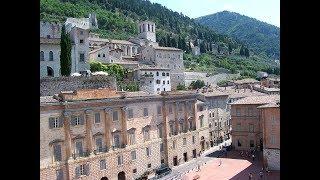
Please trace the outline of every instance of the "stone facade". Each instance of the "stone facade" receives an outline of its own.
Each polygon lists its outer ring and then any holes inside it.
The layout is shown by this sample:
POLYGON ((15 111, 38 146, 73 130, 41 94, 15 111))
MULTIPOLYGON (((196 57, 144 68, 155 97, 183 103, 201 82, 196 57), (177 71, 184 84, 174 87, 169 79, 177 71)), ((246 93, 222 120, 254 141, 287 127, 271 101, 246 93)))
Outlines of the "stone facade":
POLYGON ((139 34, 138 37, 142 39, 145 39, 152 42, 156 42, 156 30, 155 23, 150 21, 143 21, 138 24, 138 30, 139 34))
POLYGON ((263 153, 265 164, 266 165, 268 166, 269 170, 280 170, 280 149, 270 149, 264 148, 263 153))
POLYGON ((125 174, 126 179, 134 179, 139 177, 144 173, 157 168, 163 163, 171 167, 188 161, 198 156, 200 140, 200 136, 207 127, 198 128, 200 124, 195 116, 197 107, 196 102, 197 94, 187 92, 171 93, 159 95, 150 95, 142 93, 125 93, 125 96, 106 89, 82 90, 72 93, 66 92, 49 101, 42 101, 40 105, 40 125, 41 129, 40 140, 40 170, 41 179, 55 179, 60 172, 64 179, 98 179, 105 177, 116 180, 119 174, 125 174), (106 167, 101 166, 101 160, 106 160, 106 167))
POLYGON ((51 78, 49 77, 40 79, 40 96, 52 96, 52 95, 60 93, 62 91, 73 91, 79 89, 84 89, 103 88, 107 88, 107 87, 111 88, 116 89, 116 81, 114 78, 106 76, 91 76, 89 77, 63 77, 51 78))

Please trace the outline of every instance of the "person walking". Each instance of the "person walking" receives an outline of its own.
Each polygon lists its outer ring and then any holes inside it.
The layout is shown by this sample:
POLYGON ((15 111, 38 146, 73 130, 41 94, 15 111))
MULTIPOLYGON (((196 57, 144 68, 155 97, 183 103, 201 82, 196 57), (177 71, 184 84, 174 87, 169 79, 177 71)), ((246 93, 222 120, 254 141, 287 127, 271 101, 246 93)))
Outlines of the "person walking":
POLYGON ((259 173, 260 178, 262 179, 263 177, 263 172, 261 170, 259 173))
POLYGON ((221 166, 222 162, 221 158, 220 160, 219 158, 219 166, 221 166))

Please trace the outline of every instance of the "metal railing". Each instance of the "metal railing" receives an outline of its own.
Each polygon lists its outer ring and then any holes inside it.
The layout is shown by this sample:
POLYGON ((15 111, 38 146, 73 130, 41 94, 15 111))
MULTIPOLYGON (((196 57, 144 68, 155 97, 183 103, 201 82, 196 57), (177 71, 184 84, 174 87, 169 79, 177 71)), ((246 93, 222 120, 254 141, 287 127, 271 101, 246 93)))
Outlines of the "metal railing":
POLYGON ((72 156, 74 159, 81 157, 88 157, 90 153, 90 152, 86 150, 81 152, 75 153, 73 153, 72 156))
POLYGON ((94 154, 105 153, 109 151, 109 148, 106 146, 102 147, 100 147, 94 150, 94 154))

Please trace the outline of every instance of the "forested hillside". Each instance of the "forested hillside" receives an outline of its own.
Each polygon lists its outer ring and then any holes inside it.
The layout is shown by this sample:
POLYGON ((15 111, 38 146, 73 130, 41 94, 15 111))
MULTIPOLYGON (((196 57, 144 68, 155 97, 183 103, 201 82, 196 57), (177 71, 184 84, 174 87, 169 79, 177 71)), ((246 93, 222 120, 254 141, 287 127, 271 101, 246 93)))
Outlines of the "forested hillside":
POLYGON ((226 11, 217 13, 197 18, 196 21, 214 30, 219 33, 221 33, 237 39, 244 43, 248 46, 250 50, 260 55, 266 55, 273 59, 279 59, 280 53, 280 28, 258 20, 253 18, 248 17, 237 13, 226 11))

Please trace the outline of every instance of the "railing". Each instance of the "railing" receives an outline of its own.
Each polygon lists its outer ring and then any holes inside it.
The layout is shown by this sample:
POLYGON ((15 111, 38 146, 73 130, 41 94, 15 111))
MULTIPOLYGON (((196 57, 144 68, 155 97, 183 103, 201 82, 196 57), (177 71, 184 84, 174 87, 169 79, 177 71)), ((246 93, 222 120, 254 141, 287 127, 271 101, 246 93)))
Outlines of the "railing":
POLYGON ((106 147, 100 147, 94 150, 94 154, 105 153, 109 151, 108 147, 104 146, 106 147))
POLYGON ((128 145, 122 144, 120 145, 116 145, 118 146, 114 145, 112 146, 112 150, 121 149, 126 147, 128 145))
POLYGON ((72 156, 74 159, 81 157, 88 157, 90 153, 89 151, 84 151, 77 153, 73 153, 72 156))

